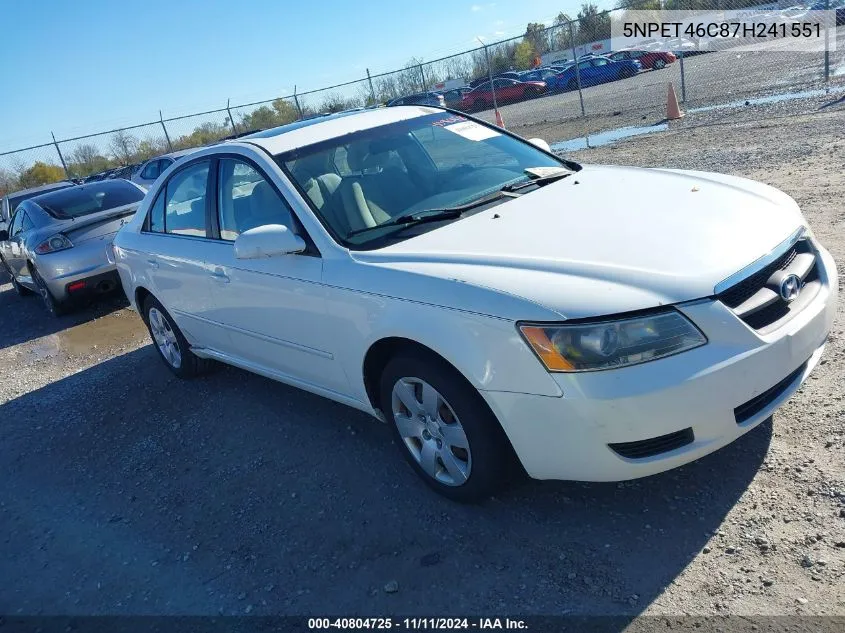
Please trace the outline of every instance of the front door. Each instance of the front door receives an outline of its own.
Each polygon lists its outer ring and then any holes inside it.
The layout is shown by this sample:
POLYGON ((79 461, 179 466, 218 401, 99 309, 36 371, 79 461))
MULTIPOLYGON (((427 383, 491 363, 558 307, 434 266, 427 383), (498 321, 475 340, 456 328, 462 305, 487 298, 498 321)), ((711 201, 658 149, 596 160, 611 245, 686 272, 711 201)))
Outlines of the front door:
POLYGON ((217 275, 215 284, 217 310, 214 316, 229 332, 228 354, 290 378, 344 394, 349 390, 348 381, 328 346, 326 306, 322 277, 322 260, 317 252, 311 252, 247 260, 235 258, 234 241, 239 234, 251 228, 269 224, 282 224, 295 231, 300 231, 289 206, 268 178, 251 162, 232 157, 219 159, 217 211, 219 241, 210 261, 217 275))

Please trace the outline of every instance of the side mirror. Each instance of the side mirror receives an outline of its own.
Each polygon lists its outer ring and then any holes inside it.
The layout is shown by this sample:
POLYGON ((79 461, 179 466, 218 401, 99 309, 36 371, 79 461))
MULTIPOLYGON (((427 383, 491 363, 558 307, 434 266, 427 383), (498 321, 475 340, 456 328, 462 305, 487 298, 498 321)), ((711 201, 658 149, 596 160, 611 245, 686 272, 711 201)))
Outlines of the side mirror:
POLYGON ((8 241, 9 239, 9 235, 8 231, 4 229, 0 229, 0 241, 8 241))
POLYGON ((235 258, 240 259, 257 259, 299 253, 305 250, 306 244, 302 238, 294 233, 287 226, 276 224, 270 224, 250 229, 242 233, 235 239, 234 246, 235 258))
POLYGON ((549 144, 544 139, 538 138, 530 138, 528 142, 545 151, 551 153, 551 149, 549 144))

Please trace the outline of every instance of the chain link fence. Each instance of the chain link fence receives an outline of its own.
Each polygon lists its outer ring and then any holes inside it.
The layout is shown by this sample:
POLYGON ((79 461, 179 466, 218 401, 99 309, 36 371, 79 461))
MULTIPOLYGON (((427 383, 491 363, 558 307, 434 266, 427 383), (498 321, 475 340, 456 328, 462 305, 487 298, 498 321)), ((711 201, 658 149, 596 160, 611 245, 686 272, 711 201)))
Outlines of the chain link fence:
MULTIPOLYGON (((471 113, 491 122, 501 121, 508 128, 526 137, 541 136, 552 142, 638 122, 649 124, 662 121, 666 114, 668 84, 673 86, 687 111, 716 109, 743 101, 789 98, 821 88, 845 91, 845 50, 806 52, 780 49, 757 51, 727 43, 714 52, 702 52, 679 36, 673 58, 610 50, 611 24, 626 17, 626 8, 601 13, 583 10, 578 19, 570 20, 561 15, 554 25, 529 24, 524 35, 492 43, 481 43, 471 50, 432 61, 413 59, 400 70, 366 76, 349 82, 248 104, 233 105, 188 116, 164 118, 118 130, 63 140, 0 154, 0 193, 66 178, 82 178, 118 167, 138 164, 155 155, 195 147, 325 113, 379 106, 399 97, 434 91, 444 95, 446 106, 471 113), (478 86, 491 79, 544 79, 543 88, 521 85, 511 90, 478 86), (635 72, 619 70, 625 57, 636 57, 643 67, 635 72), (609 56, 613 63, 591 61, 590 55, 609 56), (477 88, 468 93, 467 84, 477 88)), ((666 9, 749 9, 775 17, 797 11, 788 1, 764 4, 758 0, 663 0, 666 9)), ((840 21, 830 38, 845 43, 845 5, 836 13, 840 21)), ((629 9, 637 9, 641 1, 628 0, 629 9)), ((843 0, 820 0, 834 4, 843 0)))

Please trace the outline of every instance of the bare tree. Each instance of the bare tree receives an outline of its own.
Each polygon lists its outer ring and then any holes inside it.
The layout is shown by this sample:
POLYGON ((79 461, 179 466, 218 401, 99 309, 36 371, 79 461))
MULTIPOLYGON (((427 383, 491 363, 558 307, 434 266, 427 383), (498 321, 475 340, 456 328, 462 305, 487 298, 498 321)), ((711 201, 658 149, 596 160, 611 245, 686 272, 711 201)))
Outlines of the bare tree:
POLYGON ((133 163, 138 146, 138 142, 136 138, 123 130, 118 130, 112 137, 110 143, 110 149, 116 160, 122 165, 128 165, 133 163))

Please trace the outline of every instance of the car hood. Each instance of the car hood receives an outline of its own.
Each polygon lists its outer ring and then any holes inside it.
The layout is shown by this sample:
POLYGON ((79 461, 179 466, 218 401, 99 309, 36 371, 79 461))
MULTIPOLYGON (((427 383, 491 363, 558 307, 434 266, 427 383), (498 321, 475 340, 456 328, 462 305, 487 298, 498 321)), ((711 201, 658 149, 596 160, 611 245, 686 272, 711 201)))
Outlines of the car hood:
MULTIPOLYGON (((767 185, 741 178, 703 172, 600 166, 588 166, 559 182, 533 190, 515 199, 383 249, 353 253, 360 262, 468 284, 522 298, 566 318, 579 318, 647 308, 713 296, 715 285, 766 254, 805 224, 797 204, 787 195, 767 185)), ((484 311, 495 315, 495 304, 484 311)))

